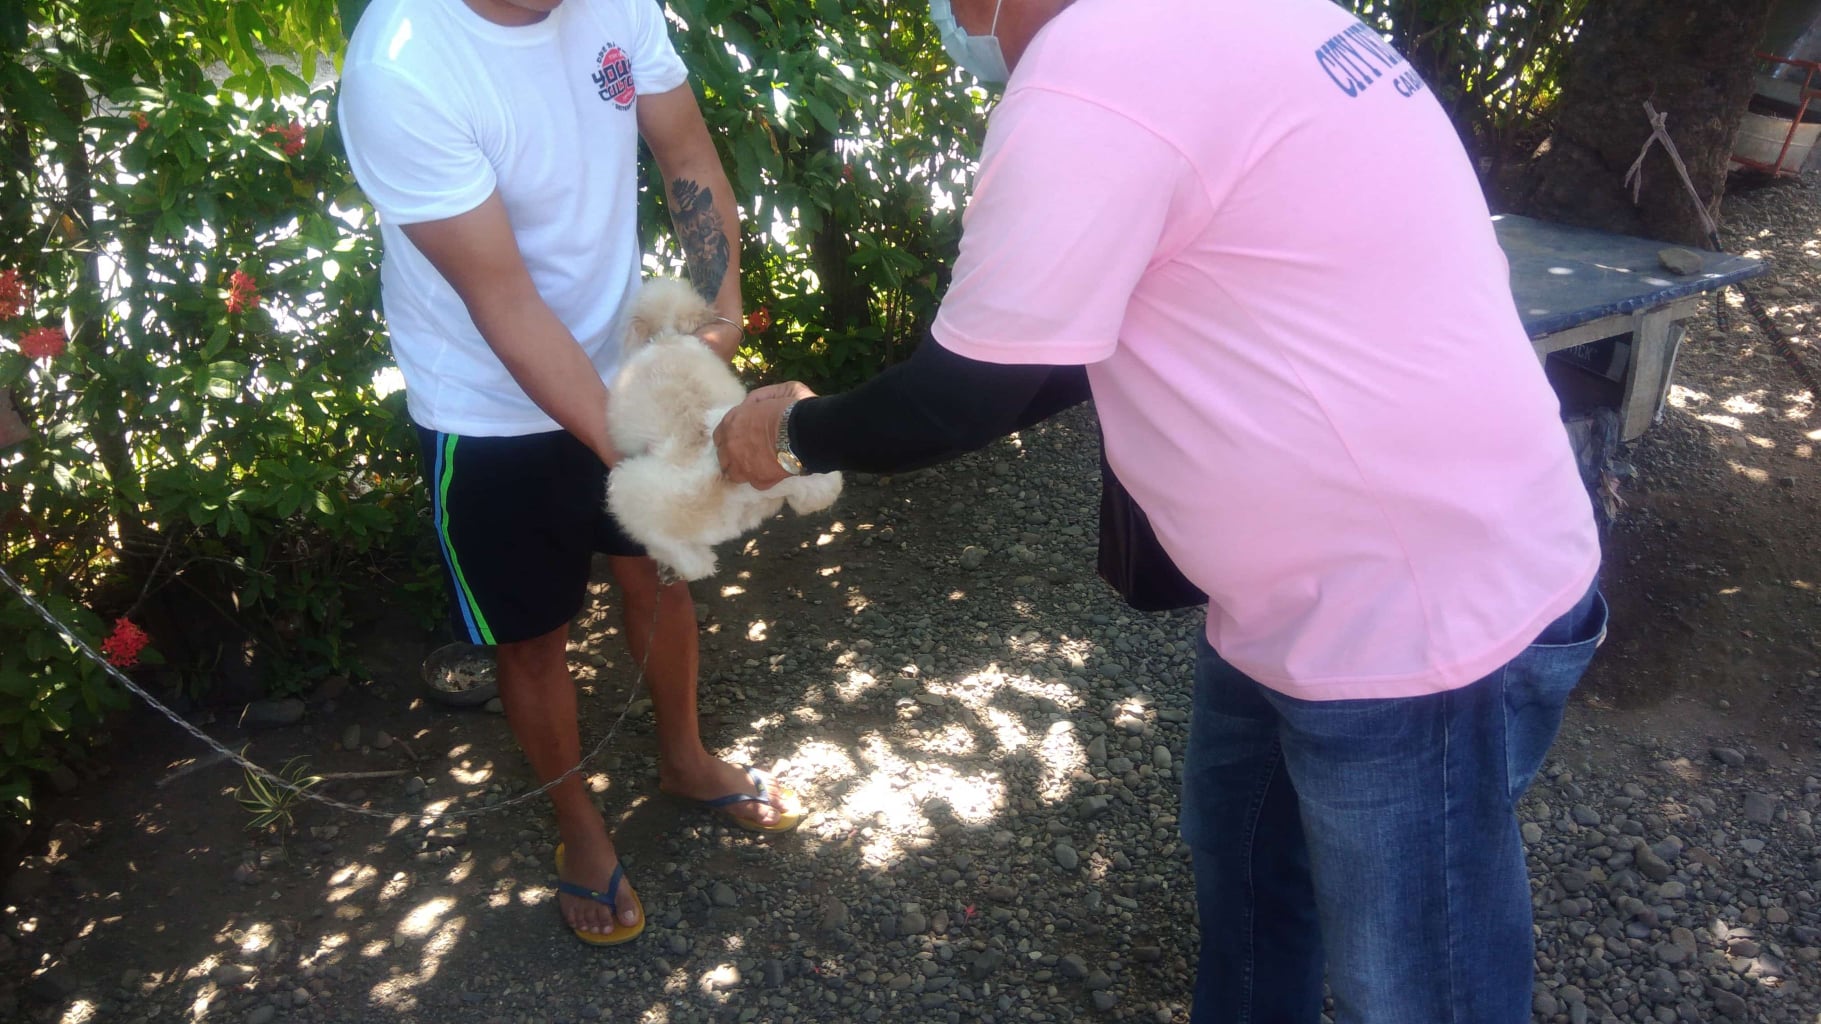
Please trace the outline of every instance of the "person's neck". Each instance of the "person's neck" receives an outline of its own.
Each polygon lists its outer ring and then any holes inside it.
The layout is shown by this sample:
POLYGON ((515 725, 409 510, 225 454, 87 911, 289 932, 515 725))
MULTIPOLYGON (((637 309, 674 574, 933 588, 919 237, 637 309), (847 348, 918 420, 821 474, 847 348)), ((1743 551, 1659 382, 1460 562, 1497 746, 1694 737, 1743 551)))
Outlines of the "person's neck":
POLYGON ((503 0, 462 0, 468 7, 483 19, 506 27, 520 27, 539 23, 549 17, 549 12, 536 11, 514 5, 503 0))

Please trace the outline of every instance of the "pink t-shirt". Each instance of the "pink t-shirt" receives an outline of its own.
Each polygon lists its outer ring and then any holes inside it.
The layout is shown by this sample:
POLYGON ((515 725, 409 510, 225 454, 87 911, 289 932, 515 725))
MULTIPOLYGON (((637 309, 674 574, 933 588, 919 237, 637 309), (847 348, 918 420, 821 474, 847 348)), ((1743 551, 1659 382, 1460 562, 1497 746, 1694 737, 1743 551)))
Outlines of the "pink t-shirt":
POLYGON ((1078 0, 1044 28, 1023 57, 991 121, 953 283, 933 328, 938 342, 961 355, 1001 363, 1087 364, 1110 460, 1184 573, 1211 596, 1207 636, 1220 655, 1263 684, 1306 700, 1413 696, 1465 686, 1509 661, 1584 594, 1599 568, 1598 536, 1555 399, 1519 321, 1486 203, 1451 122, 1419 79, 1377 36, 1328 0, 1078 0))

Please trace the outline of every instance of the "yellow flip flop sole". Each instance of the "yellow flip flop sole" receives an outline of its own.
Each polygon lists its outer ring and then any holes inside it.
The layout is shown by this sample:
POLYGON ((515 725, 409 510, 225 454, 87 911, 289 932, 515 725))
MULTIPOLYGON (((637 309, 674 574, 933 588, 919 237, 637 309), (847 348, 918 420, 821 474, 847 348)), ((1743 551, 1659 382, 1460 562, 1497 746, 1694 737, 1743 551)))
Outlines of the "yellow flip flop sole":
MULTIPOLYGON (((557 890, 562 893, 605 905, 615 917, 616 927, 611 933, 594 932, 579 928, 571 929, 576 938, 587 944, 597 946, 616 946, 636 939, 645 930, 646 920, 642 905, 628 881, 627 890, 638 916, 634 925, 617 924, 620 911, 615 895, 625 877, 623 865, 617 863, 605 893, 558 879, 557 890)), ((559 873, 563 870, 564 846, 558 843, 555 853, 556 866, 559 873)))

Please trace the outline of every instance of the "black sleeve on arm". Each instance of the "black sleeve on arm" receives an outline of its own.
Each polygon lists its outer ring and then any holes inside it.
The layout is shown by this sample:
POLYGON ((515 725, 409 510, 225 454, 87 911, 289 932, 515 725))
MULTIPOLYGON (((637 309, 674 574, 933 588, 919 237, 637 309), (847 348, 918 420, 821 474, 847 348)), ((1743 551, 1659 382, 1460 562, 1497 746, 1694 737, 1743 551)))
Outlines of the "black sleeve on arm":
POLYGON ((790 417, 790 443, 807 471, 903 472, 951 459, 1084 401, 1089 395, 1084 366, 1008 365, 973 360, 953 353, 929 337, 905 363, 890 368, 857 389, 843 394, 800 401, 790 417))

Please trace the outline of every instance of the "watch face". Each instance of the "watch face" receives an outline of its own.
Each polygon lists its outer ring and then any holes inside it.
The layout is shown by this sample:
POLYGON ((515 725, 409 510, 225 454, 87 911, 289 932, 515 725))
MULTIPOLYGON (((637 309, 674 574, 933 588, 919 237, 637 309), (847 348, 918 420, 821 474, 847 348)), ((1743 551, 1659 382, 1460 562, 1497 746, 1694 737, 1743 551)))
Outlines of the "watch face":
POLYGON ((802 474, 803 468, 799 459, 791 453, 786 451, 781 451, 777 453, 778 464, 788 473, 794 476, 802 474))

